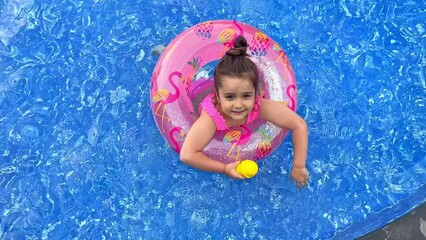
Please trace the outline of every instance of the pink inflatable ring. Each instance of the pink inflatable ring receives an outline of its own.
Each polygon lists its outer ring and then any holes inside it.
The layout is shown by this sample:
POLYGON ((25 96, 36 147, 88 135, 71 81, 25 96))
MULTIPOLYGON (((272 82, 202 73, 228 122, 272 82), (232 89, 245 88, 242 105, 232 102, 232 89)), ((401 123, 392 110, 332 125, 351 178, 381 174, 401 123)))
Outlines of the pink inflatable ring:
MULTIPOLYGON (((196 98, 202 95, 204 96, 213 89, 213 80, 200 73, 205 65, 219 60, 232 45, 237 36, 241 35, 245 37, 249 44, 248 52, 252 60, 258 67, 262 76, 260 93, 262 97, 283 102, 283 107, 288 107, 295 111, 297 104, 297 94, 294 73, 286 55, 280 46, 264 33, 253 27, 240 22, 225 20, 219 20, 200 23, 188 29, 175 38, 168 46, 160 57, 154 70, 151 82, 151 105, 153 116, 159 130, 167 142, 176 152, 180 151, 186 134, 198 116, 196 98)), ((279 128, 268 122, 258 119, 246 127, 235 127, 225 131, 217 131, 213 138, 204 151, 207 155, 216 160, 226 163, 239 159, 252 159, 258 161, 268 156, 280 145, 287 134, 287 130, 279 128)))

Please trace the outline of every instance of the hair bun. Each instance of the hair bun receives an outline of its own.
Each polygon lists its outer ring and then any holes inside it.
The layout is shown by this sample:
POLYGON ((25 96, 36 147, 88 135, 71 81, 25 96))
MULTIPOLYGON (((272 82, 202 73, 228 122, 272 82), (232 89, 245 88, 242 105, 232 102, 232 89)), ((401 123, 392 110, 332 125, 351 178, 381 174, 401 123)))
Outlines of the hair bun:
POLYGON ((243 36, 241 36, 241 35, 237 37, 234 42, 234 48, 248 47, 248 44, 246 40, 243 36))
POLYGON ((246 39, 242 36, 238 36, 235 40, 232 48, 229 49, 226 53, 226 55, 235 56, 247 56, 247 53, 246 53, 248 45, 246 39))
POLYGON ((247 56, 246 50, 247 52, 247 47, 237 47, 239 48, 234 47, 230 49, 226 52, 226 55, 233 56, 247 56))

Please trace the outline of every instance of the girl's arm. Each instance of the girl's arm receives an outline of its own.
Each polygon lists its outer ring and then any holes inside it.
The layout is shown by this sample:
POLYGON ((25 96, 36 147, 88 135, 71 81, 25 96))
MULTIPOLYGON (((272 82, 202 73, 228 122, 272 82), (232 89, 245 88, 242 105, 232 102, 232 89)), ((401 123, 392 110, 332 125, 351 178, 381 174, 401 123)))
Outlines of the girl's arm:
POLYGON ((293 168, 305 168, 306 162, 307 151, 308 141, 308 128, 306 122, 298 115, 292 111, 281 102, 275 101, 270 100, 261 98, 261 103, 260 116, 265 120, 270 122, 279 127, 287 129, 292 131, 292 135, 294 152, 293 168))
POLYGON ((203 111, 202 111, 201 115, 195 122, 192 126, 187 135, 183 144, 182 148, 180 152, 180 157, 181 161, 191 166, 200 170, 211 172, 223 173, 227 175, 232 178, 244 179, 245 178, 235 172, 235 168, 239 161, 234 162, 229 164, 225 164, 221 162, 214 160, 210 158, 203 153, 204 149, 212 139, 216 131, 216 126, 212 119, 203 111))

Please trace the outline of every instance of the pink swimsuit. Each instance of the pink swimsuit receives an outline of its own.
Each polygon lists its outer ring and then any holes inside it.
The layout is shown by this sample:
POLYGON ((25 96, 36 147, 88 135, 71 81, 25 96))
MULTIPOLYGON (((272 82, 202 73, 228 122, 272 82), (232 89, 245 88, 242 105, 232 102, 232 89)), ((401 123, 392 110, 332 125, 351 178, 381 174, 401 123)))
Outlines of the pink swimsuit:
MULTIPOLYGON (((229 129, 224 118, 221 114, 216 108, 214 104, 214 100, 216 96, 215 92, 213 92, 205 97, 201 103, 199 107, 199 111, 201 114, 201 110, 203 110, 212 118, 216 125, 217 130, 227 130, 229 129)), ((247 122, 243 125, 246 125, 252 122, 257 118, 259 114, 260 104, 259 98, 257 95, 255 98, 255 102, 253 110, 251 111, 247 117, 247 122)))

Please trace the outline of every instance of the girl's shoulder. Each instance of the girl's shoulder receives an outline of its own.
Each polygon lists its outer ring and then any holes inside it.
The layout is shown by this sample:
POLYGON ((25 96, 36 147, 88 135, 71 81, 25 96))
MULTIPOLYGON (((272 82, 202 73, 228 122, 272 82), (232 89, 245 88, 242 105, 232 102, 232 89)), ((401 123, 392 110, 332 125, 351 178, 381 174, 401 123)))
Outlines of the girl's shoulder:
POLYGON ((214 120, 205 110, 201 109, 200 111, 200 115, 197 119, 196 121, 201 122, 204 124, 206 124, 206 127, 212 126, 212 127, 216 128, 216 124, 214 120))
POLYGON ((215 123, 217 130, 226 130, 229 128, 228 127, 224 118, 221 113, 217 110, 215 102, 215 97, 214 93, 207 95, 202 102, 201 102, 199 111, 204 113, 215 123))
POLYGON ((260 100, 260 109, 259 111, 260 117, 264 118, 265 115, 269 115, 283 107, 286 107, 287 105, 288 104, 284 101, 279 101, 262 98, 260 100))
POLYGON ((272 100, 261 97, 259 101, 260 103, 260 107, 261 107, 266 104, 268 106, 272 104, 272 105, 276 106, 278 104, 282 106, 287 106, 287 103, 284 101, 280 101, 272 100))

